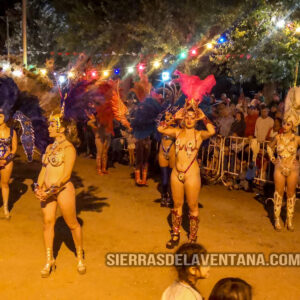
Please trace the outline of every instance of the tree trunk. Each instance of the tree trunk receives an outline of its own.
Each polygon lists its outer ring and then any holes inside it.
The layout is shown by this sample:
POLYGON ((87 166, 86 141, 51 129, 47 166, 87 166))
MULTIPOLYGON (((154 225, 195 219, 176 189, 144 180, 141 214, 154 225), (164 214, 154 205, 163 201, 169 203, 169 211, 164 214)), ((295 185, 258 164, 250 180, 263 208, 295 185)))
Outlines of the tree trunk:
POLYGON ((276 92, 277 88, 277 83, 273 82, 268 82, 270 83, 265 83, 263 89, 263 91, 262 91, 265 98, 266 105, 270 103, 272 99, 272 95, 276 92))

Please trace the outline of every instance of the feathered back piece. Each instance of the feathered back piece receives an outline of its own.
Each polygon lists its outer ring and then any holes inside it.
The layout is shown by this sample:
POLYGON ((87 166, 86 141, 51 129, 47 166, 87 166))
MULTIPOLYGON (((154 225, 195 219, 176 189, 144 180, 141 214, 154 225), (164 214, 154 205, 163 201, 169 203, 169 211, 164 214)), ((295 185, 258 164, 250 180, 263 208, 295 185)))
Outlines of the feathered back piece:
POLYGON ((287 120, 293 123, 293 129, 296 130, 296 128, 300 123, 300 87, 292 87, 289 91, 285 99, 285 107, 284 120, 287 120))
POLYGON ((203 96, 211 92, 212 89, 216 83, 216 81, 214 75, 210 75, 208 76, 203 80, 202 80, 197 76, 190 75, 184 74, 177 70, 173 73, 176 75, 179 75, 178 82, 180 83, 182 92, 188 97, 188 101, 194 100, 195 101, 199 103, 202 101, 203 96))
POLYGON ((27 92, 20 92, 13 79, 8 77, 0 77, 0 105, 7 119, 12 115, 14 120, 20 122, 22 128, 21 141, 26 155, 29 161, 31 161, 33 157, 34 145, 42 154, 45 150, 49 139, 46 120, 43 116, 43 111, 40 106, 38 98, 27 92))
POLYGON ((136 82, 134 82, 134 86, 130 91, 134 92, 137 98, 140 102, 144 101, 146 98, 150 93, 152 86, 152 84, 148 81, 148 77, 146 75, 140 74, 140 81, 136 82))
POLYGON ((97 89, 98 93, 104 101, 100 101, 96 108, 98 121, 105 129, 107 133, 114 135, 113 124, 113 119, 118 120, 124 127, 130 128, 130 125, 126 118, 127 113, 128 115, 128 110, 126 106, 122 100, 120 96, 119 81, 114 81, 110 81, 102 82, 97 89))
POLYGON ((16 84, 12 78, 8 77, 0 77, 0 107, 4 112, 6 121, 11 117, 13 113, 12 111, 18 98, 19 90, 16 84))
POLYGON ((157 121, 158 115, 164 110, 160 103, 153 98, 146 98, 143 102, 139 103, 135 110, 134 110, 132 114, 131 125, 133 134, 135 138, 139 139, 143 139, 151 135, 156 133, 157 121))

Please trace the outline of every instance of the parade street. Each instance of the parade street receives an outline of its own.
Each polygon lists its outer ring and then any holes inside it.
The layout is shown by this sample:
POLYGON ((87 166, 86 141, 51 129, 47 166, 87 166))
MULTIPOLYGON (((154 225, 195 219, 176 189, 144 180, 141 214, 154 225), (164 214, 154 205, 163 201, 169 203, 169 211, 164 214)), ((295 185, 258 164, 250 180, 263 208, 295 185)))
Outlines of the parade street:
MULTIPOLYGON (((176 277, 174 267, 107 267, 105 258, 108 253, 159 253, 171 251, 165 248, 165 244, 169 237, 169 208, 160 208, 158 182, 149 178, 148 187, 137 187, 131 176, 132 170, 129 166, 116 164, 115 168, 109 168, 109 175, 100 176, 96 174, 94 160, 81 157, 77 158, 72 178, 76 188, 78 217, 83 230, 87 271, 82 277, 76 270, 76 259, 74 253, 74 246, 69 229, 58 212, 55 226, 54 253, 56 257, 57 270, 48 278, 41 278, 40 271, 44 263, 43 227, 40 206, 32 190, 32 185, 36 180, 40 167, 39 160, 29 164, 19 157, 16 161, 12 177, 10 203, 12 207, 10 221, 5 220, 1 213, 0 226, 0 299, 57 299, 61 300, 70 299, 160 299, 162 292, 176 277)), ((254 199, 255 194, 238 191, 228 191, 223 185, 204 185, 200 193, 199 202, 200 220, 198 241, 212 253, 225 252, 235 253, 244 252, 253 252, 264 253, 266 257, 271 253, 283 253, 297 252, 300 244, 300 207, 296 204, 295 225, 295 232, 276 232, 262 203, 254 199)), ((299 267, 245 267, 211 267, 209 279, 200 280, 196 285, 206 299, 217 280, 223 277, 241 277, 254 286, 254 300, 275 299, 295 300, 300 291, 299 267)), ((187 240, 184 230, 182 230, 182 243, 187 240)), ((184 220, 182 228, 186 228, 184 220)))

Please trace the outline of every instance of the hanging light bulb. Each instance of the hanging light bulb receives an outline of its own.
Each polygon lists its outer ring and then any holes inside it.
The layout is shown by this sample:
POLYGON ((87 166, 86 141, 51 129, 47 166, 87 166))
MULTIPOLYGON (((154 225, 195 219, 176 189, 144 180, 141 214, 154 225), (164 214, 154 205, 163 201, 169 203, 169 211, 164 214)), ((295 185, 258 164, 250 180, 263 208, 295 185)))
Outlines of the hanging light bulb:
POLYGON ((161 63, 160 62, 156 60, 156 62, 155 60, 153 64, 154 68, 159 68, 161 63))
POLYGON ((206 46, 207 49, 212 49, 213 48, 213 44, 211 43, 207 43, 206 46))
POLYGON ((108 77, 109 76, 109 72, 110 71, 107 70, 103 71, 103 75, 104 77, 108 77))
POLYGON ((128 67, 128 73, 133 73, 134 71, 134 67, 128 67))

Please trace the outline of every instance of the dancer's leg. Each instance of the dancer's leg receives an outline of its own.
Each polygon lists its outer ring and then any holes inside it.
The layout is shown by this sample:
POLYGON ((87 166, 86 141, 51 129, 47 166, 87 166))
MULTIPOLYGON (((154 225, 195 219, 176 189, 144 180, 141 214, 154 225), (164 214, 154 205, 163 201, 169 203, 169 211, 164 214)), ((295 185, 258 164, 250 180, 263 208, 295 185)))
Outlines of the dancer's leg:
POLYGON ((58 203, 62 213, 64 219, 69 228, 70 228, 76 249, 77 256, 78 262, 77 269, 80 274, 84 274, 86 272, 86 268, 83 259, 82 233, 81 227, 77 219, 76 213, 76 209, 75 190, 73 184, 70 182, 66 184, 65 188, 58 196, 58 203))
POLYGON ((5 166, 6 167, 1 170, 1 184, 2 192, 3 204, 4 214, 7 219, 11 218, 10 217, 9 211, 8 209, 9 191, 9 182, 11 175, 13 167, 13 162, 10 162, 9 164, 5 166))
POLYGON ((189 237, 189 241, 192 242, 196 242, 197 238, 197 233, 198 229, 199 219, 198 199, 201 186, 201 180, 199 170, 193 171, 193 169, 191 169, 188 175, 187 177, 186 175, 186 180, 184 185, 186 197, 189 208, 190 230, 189 237))
POLYGON ((55 268, 55 261, 53 255, 53 246, 54 234, 54 230, 56 215, 57 202, 56 201, 52 201, 52 202, 47 203, 45 207, 42 208, 43 220, 43 228, 44 242, 46 250, 46 263, 44 267, 41 271, 41 276, 43 277, 47 277, 51 274, 52 268, 55 268))
POLYGON ((279 166, 275 166, 274 177, 275 188, 274 199, 274 224, 275 230, 280 231, 281 229, 280 220, 280 216, 282 204, 282 200, 284 192, 286 177, 282 174, 279 166))
POLYGON ((296 201, 296 194, 295 196, 296 187, 298 183, 299 170, 297 167, 297 169, 291 172, 287 179, 287 217, 286 221, 287 229, 291 231, 294 231, 293 220, 295 203, 296 201))

